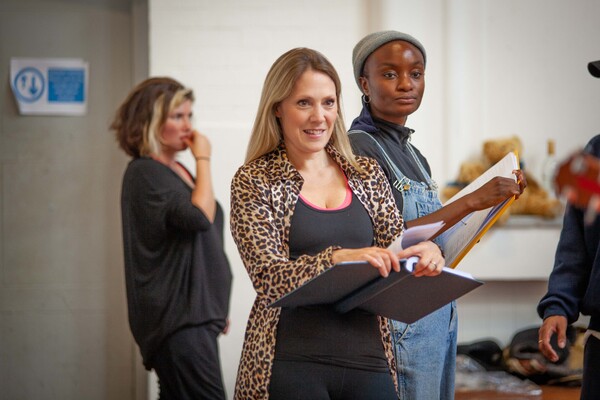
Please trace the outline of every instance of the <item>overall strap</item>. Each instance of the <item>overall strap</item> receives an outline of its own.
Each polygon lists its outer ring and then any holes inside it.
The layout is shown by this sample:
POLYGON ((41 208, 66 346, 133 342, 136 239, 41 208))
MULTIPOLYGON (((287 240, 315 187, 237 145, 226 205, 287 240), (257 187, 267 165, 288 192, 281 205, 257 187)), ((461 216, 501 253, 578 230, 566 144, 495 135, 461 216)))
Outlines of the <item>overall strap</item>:
MULTIPOLYGON (((407 190, 410 185, 411 180, 405 176, 391 159, 379 142, 369 133, 361 130, 349 130, 348 135, 353 134, 360 133, 365 135, 371 139, 375 143, 396 179, 393 185, 397 190, 402 191, 407 190)), ((407 142, 407 146, 414 161, 417 165, 425 178, 430 189, 437 190, 437 185, 431 178, 425 169, 410 143, 407 142)))
POLYGON ((426 170, 421 162, 419 157, 417 156, 413 146, 412 146, 410 142, 407 142, 407 147, 413 158, 416 163, 420 169, 421 172, 426 179, 428 185, 430 189, 435 190, 437 191, 438 187, 437 183, 432 179, 426 170))
POLYGON ((372 135, 367 132, 360 130, 350 130, 347 134, 364 134, 374 142, 378 148, 386 163, 394 175, 396 180, 393 184, 394 187, 401 192, 404 190, 407 190, 410 184, 410 180, 402 173, 396 165, 391 159, 387 153, 381 145, 372 135))

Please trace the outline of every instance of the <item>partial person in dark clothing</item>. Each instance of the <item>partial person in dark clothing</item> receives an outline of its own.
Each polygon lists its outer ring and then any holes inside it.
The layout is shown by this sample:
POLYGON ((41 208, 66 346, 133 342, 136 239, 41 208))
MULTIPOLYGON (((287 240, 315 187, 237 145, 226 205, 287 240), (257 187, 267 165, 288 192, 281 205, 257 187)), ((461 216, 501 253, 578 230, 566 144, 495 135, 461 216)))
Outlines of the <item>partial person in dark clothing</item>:
MULTIPOLYGON (((353 149, 356 154, 371 157, 377 160, 390 183, 395 201, 408 227, 441 221, 446 223, 441 232, 453 226, 472 212, 492 207, 512 196, 518 196, 525 188, 526 182, 521 171, 515 171, 518 183, 512 179, 495 177, 478 190, 442 208, 429 165, 419 150, 409 142, 414 130, 405 126, 408 117, 419 108, 425 90, 425 77, 426 55, 423 45, 411 35, 395 31, 383 31, 369 34, 358 42, 353 51, 353 67, 356 82, 362 92, 363 108, 360 115, 354 120, 349 132, 353 149)), ((457 318, 454 301, 411 325, 393 320, 390 325, 394 344, 400 394, 402 398, 418 400, 454 399, 454 376, 456 352, 457 318)), ((443 237, 437 237, 436 242, 443 248, 443 237)))
MULTIPOLYGON (((567 204, 563 221, 563 226, 556 251, 554 267, 548 282, 548 290, 537 307, 538 314, 544 320, 539 332, 539 350, 552 362, 558 361, 559 357, 549 340, 556 334, 559 349, 567 345, 566 333, 568 325, 577 321, 580 313, 590 316, 584 353, 583 383, 581 393, 581 400, 600 399, 600 336, 600 219, 598 215, 591 224, 584 222, 586 210, 567 204)), ((596 135, 586 146, 584 151, 600 159, 600 135, 596 135)))
POLYGON ((173 79, 163 77, 146 79, 133 89, 118 110, 111 127, 121 148, 132 157, 123 178, 121 204, 125 273, 130 327, 141 352, 145 368, 156 370, 160 387, 160 399, 225 399, 218 349, 217 336, 228 329, 228 313, 232 276, 223 246, 223 211, 214 196, 210 167, 211 147, 207 137, 191 128, 192 104, 194 100, 192 91, 173 79), (176 158, 177 153, 189 147, 196 160, 195 178, 176 158))

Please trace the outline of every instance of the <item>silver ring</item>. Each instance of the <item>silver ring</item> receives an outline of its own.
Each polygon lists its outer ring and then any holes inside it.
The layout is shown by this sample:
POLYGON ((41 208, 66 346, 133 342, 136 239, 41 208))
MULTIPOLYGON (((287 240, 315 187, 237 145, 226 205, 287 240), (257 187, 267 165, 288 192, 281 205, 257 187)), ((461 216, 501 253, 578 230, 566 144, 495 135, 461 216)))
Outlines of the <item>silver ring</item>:
POLYGON ((435 262, 431 261, 430 264, 432 264, 436 267, 434 268, 437 268, 437 264, 435 262))

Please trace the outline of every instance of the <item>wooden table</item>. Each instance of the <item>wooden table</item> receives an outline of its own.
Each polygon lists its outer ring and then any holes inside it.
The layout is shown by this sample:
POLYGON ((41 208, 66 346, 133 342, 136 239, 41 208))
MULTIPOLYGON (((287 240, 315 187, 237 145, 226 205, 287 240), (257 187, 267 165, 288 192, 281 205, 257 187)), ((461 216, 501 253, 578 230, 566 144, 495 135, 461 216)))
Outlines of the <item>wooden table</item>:
POLYGON ((555 386, 542 386, 542 394, 534 396, 510 394, 498 392, 457 392, 455 396, 455 400, 579 400, 580 396, 580 388, 575 386, 575 388, 555 386))

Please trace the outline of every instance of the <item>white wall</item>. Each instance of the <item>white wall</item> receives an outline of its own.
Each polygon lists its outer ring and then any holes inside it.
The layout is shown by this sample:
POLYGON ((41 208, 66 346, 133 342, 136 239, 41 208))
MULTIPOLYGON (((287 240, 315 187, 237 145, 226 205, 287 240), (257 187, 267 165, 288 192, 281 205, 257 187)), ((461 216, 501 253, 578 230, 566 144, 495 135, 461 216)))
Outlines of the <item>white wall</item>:
POLYGON ((600 3, 593 0, 572 2, 564 0, 506 1, 477 1, 460 0, 452 2, 452 7, 448 7, 446 51, 448 68, 446 79, 448 100, 446 106, 448 123, 449 151, 454 155, 447 167, 455 171, 463 158, 465 146, 478 151, 474 145, 482 139, 512 134, 520 135, 524 144, 522 157, 529 169, 538 173, 545 150, 545 140, 555 138, 558 156, 563 156, 584 145, 591 136, 600 132, 600 120, 597 113, 600 106, 600 81, 587 73, 587 62, 600 59, 600 26, 598 22, 600 3))
MULTIPOLYGON (((351 49, 365 33, 380 29, 395 29, 412 33, 424 43, 428 53, 426 94, 420 110, 409 118, 408 125, 417 130, 412 141, 427 155, 439 184, 455 178, 460 162, 479 153, 482 141, 487 138, 518 134, 524 142, 523 158, 533 170, 538 167, 548 138, 555 138, 559 157, 584 145, 588 138, 600 131, 597 111, 600 107, 600 81, 591 77, 586 70, 587 61, 600 59, 600 26, 597 22, 600 3, 594 0, 558 0, 450 1, 338 0, 322 1, 226 0, 218 2, 205 0, 150 0, 150 75, 172 75, 195 89, 197 100, 195 106, 196 125, 209 136, 213 143, 216 192, 225 209, 229 210, 229 183, 234 172, 241 165, 265 75, 272 62, 285 51, 298 46, 312 47, 324 53, 336 67, 344 85, 345 118, 348 125, 359 110, 359 93, 352 76, 351 49)), ((544 281, 491 282, 461 301, 461 338, 467 340, 491 334, 505 343, 512 332, 526 324, 536 323, 535 306, 545 289, 544 281)), ((231 313, 232 331, 220 341, 228 394, 232 393, 247 316, 255 295, 231 239, 227 234, 227 251, 235 274, 231 313)), ((535 262, 535 254, 519 254, 515 257, 529 257, 535 262)), ((483 242, 479 246, 494 246, 483 242)))

